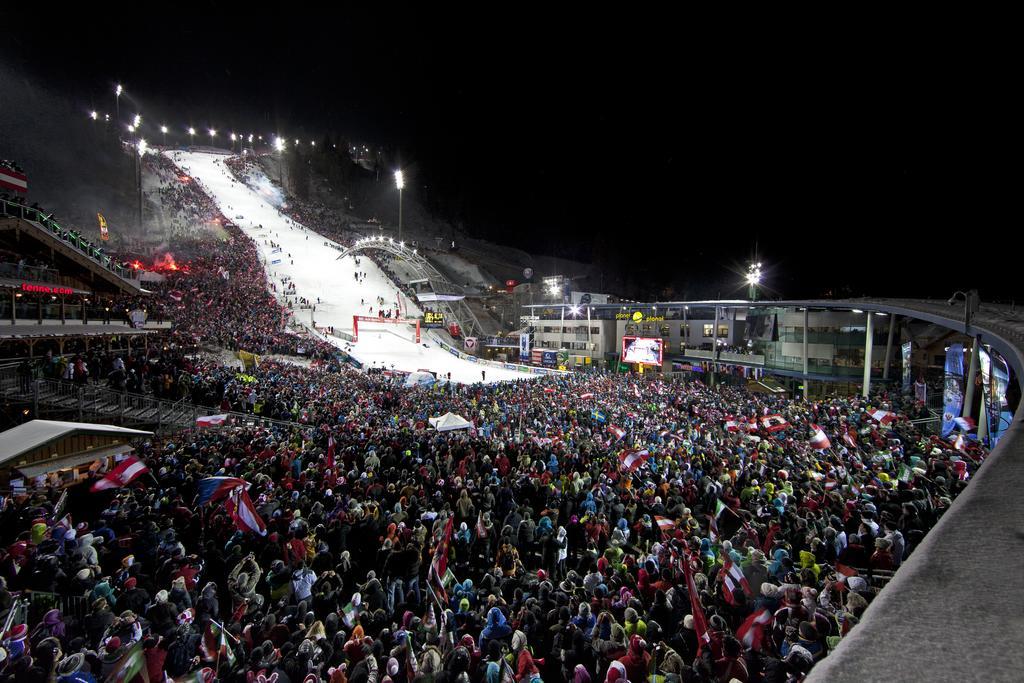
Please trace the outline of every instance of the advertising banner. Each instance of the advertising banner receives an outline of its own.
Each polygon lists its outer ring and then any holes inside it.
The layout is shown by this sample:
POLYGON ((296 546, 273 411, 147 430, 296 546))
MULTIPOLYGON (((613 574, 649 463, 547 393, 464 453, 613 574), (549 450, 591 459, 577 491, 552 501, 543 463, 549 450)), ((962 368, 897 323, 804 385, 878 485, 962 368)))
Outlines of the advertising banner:
POLYGON ((521 361, 530 361, 530 333, 521 333, 519 339, 519 356, 521 361))
POLYGON ((544 350, 542 357, 542 365, 545 367, 554 368, 557 364, 557 352, 554 350, 544 350))
POLYGON ((574 305, 586 305, 590 304, 599 305, 608 303, 608 295, 588 292, 573 291, 570 293, 571 301, 574 305))
POLYGON ((963 404, 962 382, 963 378, 963 344, 956 343, 949 346, 947 351, 945 364, 944 401, 943 419, 941 435, 944 439, 951 433, 955 426, 955 418, 959 417, 963 404))
POLYGON ((1003 432, 1008 428, 1012 422, 1013 416, 1006 397, 1009 384, 1009 369, 1006 360, 997 352, 993 350, 991 354, 993 391, 993 410, 998 413, 998 420, 990 420, 990 437, 991 445, 994 446, 1003 432))
POLYGON ((468 351, 475 351, 477 347, 477 343, 478 341, 476 337, 465 337, 463 341, 464 341, 464 348, 468 351))
POLYGON ((902 388, 903 392, 909 392, 911 384, 911 375, 912 369, 911 364, 912 342, 907 341, 901 348, 902 354, 902 388))
POLYGON ((983 409, 987 411, 989 443, 991 448, 997 444, 1002 432, 1006 430, 1012 421, 1012 414, 1009 410, 1006 395, 1009 378, 1008 367, 1005 360, 995 351, 988 352, 982 350, 979 358, 982 372, 983 404, 983 409))

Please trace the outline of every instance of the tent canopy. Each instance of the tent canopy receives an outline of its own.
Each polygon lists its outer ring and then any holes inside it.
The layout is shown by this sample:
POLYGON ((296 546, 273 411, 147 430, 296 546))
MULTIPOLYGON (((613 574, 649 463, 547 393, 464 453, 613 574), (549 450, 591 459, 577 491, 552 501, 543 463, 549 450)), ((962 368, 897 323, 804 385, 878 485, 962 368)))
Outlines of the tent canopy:
POLYGON ((471 428, 473 425, 463 417, 450 412, 440 417, 433 417, 429 418, 430 425, 440 432, 471 428))
POLYGON ((435 376, 427 372, 420 371, 416 371, 410 373, 406 378, 404 386, 409 387, 420 385, 431 385, 436 381, 435 376))

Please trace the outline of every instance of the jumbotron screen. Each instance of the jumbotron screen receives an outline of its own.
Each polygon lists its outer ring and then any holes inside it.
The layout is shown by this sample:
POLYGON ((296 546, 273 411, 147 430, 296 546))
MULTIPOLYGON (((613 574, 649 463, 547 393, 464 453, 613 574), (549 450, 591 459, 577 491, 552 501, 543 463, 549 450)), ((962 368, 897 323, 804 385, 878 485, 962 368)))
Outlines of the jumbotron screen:
POLYGON ((659 338, 650 338, 623 336, 622 361, 628 363, 641 363, 645 365, 661 366, 663 361, 663 340, 659 338))

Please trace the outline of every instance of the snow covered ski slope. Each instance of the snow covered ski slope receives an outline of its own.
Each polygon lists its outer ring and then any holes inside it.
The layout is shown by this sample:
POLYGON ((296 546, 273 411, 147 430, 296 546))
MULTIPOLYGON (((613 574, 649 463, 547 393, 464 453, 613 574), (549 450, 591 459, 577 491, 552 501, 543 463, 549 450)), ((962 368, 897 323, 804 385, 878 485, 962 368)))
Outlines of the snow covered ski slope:
MULTIPOLYGON (((253 239, 265 261, 268 274, 277 287, 279 299, 283 290, 282 282, 294 283, 294 297, 304 297, 315 304, 315 311, 295 309, 295 318, 307 323, 314 321, 319 328, 332 326, 339 330, 351 331, 353 315, 374 316, 380 308, 378 297, 384 301, 383 309, 394 309, 399 303, 405 318, 419 317, 422 313, 415 303, 399 291, 386 275, 370 259, 356 255, 338 261, 338 251, 324 245, 324 237, 307 229, 280 212, 268 199, 236 180, 224 163, 225 155, 201 152, 170 151, 165 155, 202 185, 223 213, 253 239), (356 272, 366 274, 357 280, 356 272)), ((479 382, 485 370, 487 382, 531 378, 535 375, 491 366, 486 367, 455 357, 443 349, 424 332, 421 345, 413 341, 414 333, 411 326, 360 324, 359 341, 353 344, 331 336, 328 340, 343 348, 367 367, 381 367, 404 371, 429 370, 461 383, 479 382)))

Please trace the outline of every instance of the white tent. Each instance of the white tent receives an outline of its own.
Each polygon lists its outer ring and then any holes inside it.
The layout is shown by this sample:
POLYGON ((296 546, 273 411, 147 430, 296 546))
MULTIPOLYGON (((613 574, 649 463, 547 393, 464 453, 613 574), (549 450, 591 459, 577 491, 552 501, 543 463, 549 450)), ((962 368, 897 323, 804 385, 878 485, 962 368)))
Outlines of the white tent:
POLYGON ((429 418, 430 425, 440 432, 471 428, 472 424, 464 418, 448 411, 445 415, 438 417, 433 417, 429 418))
POLYGON ((404 387, 410 387, 420 385, 431 385, 436 381, 434 376, 428 372, 416 371, 411 373, 406 377, 404 387))

